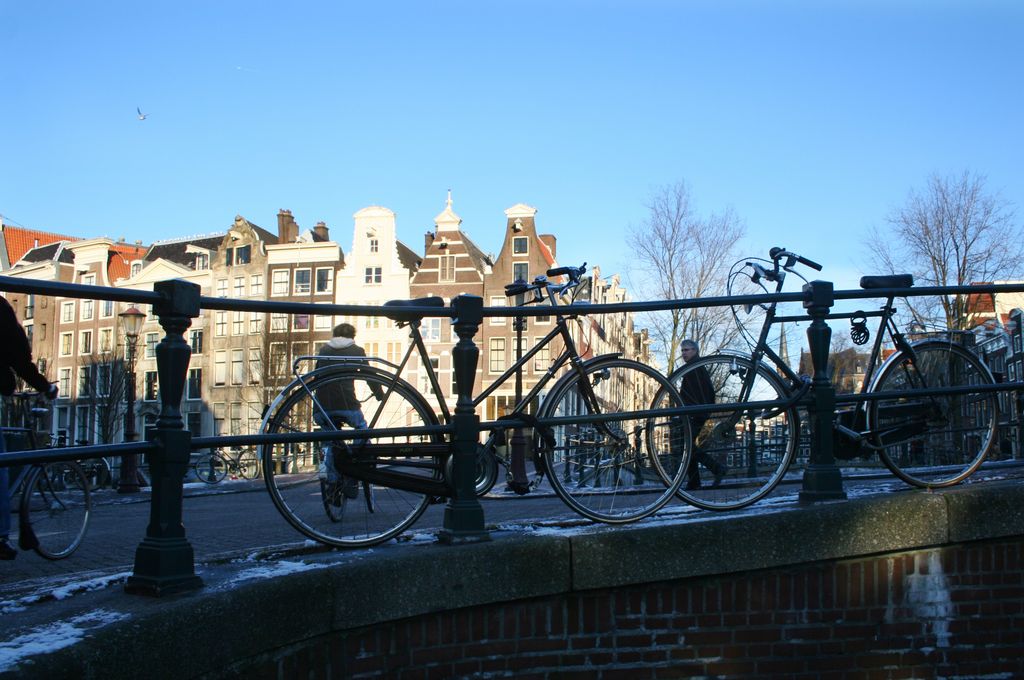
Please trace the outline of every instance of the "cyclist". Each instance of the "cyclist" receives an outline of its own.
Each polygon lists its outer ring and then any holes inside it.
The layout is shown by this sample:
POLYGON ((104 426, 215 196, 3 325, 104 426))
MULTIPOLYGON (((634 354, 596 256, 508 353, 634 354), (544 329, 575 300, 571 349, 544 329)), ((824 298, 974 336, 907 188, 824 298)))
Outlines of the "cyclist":
MULTIPOLYGON (((365 429, 367 424, 352 381, 338 381, 317 390, 317 398, 331 420, 331 425, 336 426, 346 424, 355 429, 365 429)), ((333 329, 333 336, 320 351, 319 356, 366 357, 365 349, 355 343, 356 328, 351 324, 342 322, 333 329)), ((352 478, 340 480, 333 463, 334 451, 344 445, 335 444, 326 447, 324 466, 324 474, 328 482, 335 483, 342 481, 342 490, 346 498, 352 499, 358 497, 358 480, 352 478)), ((384 394, 379 385, 372 383, 371 388, 377 398, 383 402, 384 394)), ((315 413, 314 418, 321 427, 328 427, 322 413, 315 413)), ((316 368, 320 368, 325 362, 318 360, 316 368)), ((353 444, 358 445, 361 440, 353 440, 353 444)), ((337 494, 331 494, 333 499, 337 494)))
MULTIPOLYGON (((57 386, 51 384, 40 372, 32 360, 31 347, 24 330, 18 321, 13 309, 5 298, 0 297, 0 338, 4 340, 5 351, 0 354, 0 393, 7 397, 14 393, 16 386, 15 372, 31 386, 51 400, 57 396, 57 386)), ((8 544, 10 525, 9 473, 7 467, 0 467, 0 560, 13 560, 18 553, 8 544)), ((6 451, 4 439, 0 435, 0 455, 6 451)))
MULTIPOLYGON (((719 486, 728 469, 725 464, 717 461, 697 445, 697 437, 707 419, 707 415, 695 415, 690 417, 691 431, 693 438, 693 454, 687 471, 688 479, 686 490, 697 490, 701 488, 701 483, 698 463, 702 464, 712 472, 713 476, 712 488, 719 486)), ((680 388, 680 393, 686 405, 712 404, 715 400, 715 392, 709 375, 705 367, 685 374, 680 388)), ((682 341, 680 349, 684 364, 699 358, 699 346, 692 340, 687 339, 682 341)))

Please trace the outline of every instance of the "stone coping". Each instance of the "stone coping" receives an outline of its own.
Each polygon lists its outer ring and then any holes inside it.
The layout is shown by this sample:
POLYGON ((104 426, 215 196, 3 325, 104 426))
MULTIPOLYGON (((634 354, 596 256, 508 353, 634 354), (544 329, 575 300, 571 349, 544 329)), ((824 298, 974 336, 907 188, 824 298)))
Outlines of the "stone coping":
POLYGON ((125 595, 116 580, 97 580, 99 587, 62 599, 0 603, 4 631, 0 633, 0 649, 26 641, 26 635, 73 625, 82 638, 59 650, 22 659, 18 665, 5 667, 0 654, 0 677, 136 678, 152 674, 182 678, 217 672, 232 663, 272 649, 329 633, 443 610, 635 584, 748 571, 981 540, 1024 535, 1024 484, 1005 480, 933 492, 912 490, 819 504, 756 508, 740 513, 695 513, 683 518, 655 519, 625 527, 591 526, 557 530, 539 528, 494 532, 490 542, 451 546, 415 541, 350 552, 311 550, 253 556, 196 567, 206 586, 200 590, 157 599, 125 595))

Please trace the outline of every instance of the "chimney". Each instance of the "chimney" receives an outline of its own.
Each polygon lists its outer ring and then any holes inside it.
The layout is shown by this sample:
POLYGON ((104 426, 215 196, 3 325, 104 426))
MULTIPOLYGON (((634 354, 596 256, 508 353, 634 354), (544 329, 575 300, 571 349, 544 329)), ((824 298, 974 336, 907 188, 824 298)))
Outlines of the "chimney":
POLYGON ((296 240, 298 233, 298 226, 294 219, 290 210, 281 209, 278 214, 278 235, 280 243, 292 243, 296 240))
POLYGON ((313 229, 313 233, 316 238, 321 241, 329 241, 329 230, 325 222, 320 221, 316 223, 313 229))
POLYGON ((551 234, 541 234, 539 237, 542 242, 548 247, 551 252, 552 257, 557 258, 557 254, 556 249, 557 239, 555 235, 551 234))
POLYGON ((431 231, 427 231, 424 238, 425 239, 424 244, 424 252, 431 246, 435 239, 435 234, 431 231))

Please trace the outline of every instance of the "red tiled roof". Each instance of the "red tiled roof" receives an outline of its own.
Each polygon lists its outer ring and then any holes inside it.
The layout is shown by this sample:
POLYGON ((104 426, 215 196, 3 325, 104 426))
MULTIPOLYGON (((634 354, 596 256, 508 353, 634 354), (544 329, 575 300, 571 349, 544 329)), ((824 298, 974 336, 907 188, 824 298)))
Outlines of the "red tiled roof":
MULTIPOLYGON (((995 312, 995 295, 992 293, 977 293, 975 294, 968 294, 967 305, 967 314, 973 314, 991 313, 995 312)), ((974 285, 984 285, 985 282, 971 284, 974 285)))
POLYGON ((80 238, 21 228, 5 224, 2 229, 7 250, 8 260, 12 265, 22 258, 26 252, 37 246, 46 245, 60 241, 78 241, 80 238))
POLYGON ((108 281, 112 284, 121 278, 127 278, 130 274, 130 262, 133 260, 141 260, 149 249, 140 245, 133 245, 122 243, 117 243, 112 246, 108 260, 107 273, 108 281))

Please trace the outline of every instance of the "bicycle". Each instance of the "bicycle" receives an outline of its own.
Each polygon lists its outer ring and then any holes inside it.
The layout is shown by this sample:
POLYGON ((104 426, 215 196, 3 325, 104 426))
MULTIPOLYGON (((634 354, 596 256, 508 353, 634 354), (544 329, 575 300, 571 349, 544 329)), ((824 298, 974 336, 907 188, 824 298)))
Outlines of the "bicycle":
MULTIPOLYGON (((18 467, 11 467, 10 496, 13 508, 17 510, 19 531, 18 544, 24 550, 32 549, 45 559, 56 560, 68 557, 81 545, 87 530, 91 509, 91 496, 88 480, 78 464, 70 461, 49 463, 34 463, 18 467), (12 502, 21 494, 16 505, 12 502)), ((49 412, 49 408, 32 404, 41 397, 33 393, 17 393, 11 396, 16 405, 15 411, 22 426, 0 428, 8 451, 37 449, 40 437, 35 426, 37 421, 49 412)))
POLYGON ((256 453, 251 449, 238 449, 234 455, 226 454, 221 450, 215 450, 201 456, 193 464, 194 473, 199 480, 209 484, 215 484, 221 481, 229 474, 249 480, 258 478, 260 473, 260 461, 256 453))
MULTIPOLYGON (((350 384, 366 409, 367 430, 352 438, 263 445, 261 456, 267 488, 276 507, 297 530, 318 542, 341 547, 369 546, 391 539, 413 524, 431 503, 453 496, 451 442, 442 434, 422 432, 422 428, 452 421, 417 320, 405 321, 397 314, 390 318, 410 329, 410 344, 398 365, 373 357, 300 357, 293 363, 294 380, 281 391, 266 413, 260 430, 265 433, 304 433, 355 432, 348 424, 330 416, 316 396, 350 384), (437 411, 402 375, 414 354, 437 402, 437 411), (340 485, 320 476, 327 450, 332 450, 335 470, 344 480, 340 485), (308 361, 317 362, 311 372, 299 370, 308 361)), ((672 500, 682 481, 689 451, 680 442, 689 429, 660 414, 630 415, 647 408, 658 393, 665 408, 682 406, 675 389, 657 370, 615 354, 581 359, 569 323, 585 313, 577 306, 563 312, 558 300, 576 294, 585 266, 553 268, 530 283, 518 282, 506 286, 506 295, 525 304, 549 304, 555 318, 555 327, 473 399, 474 409, 558 337, 564 348, 541 378, 504 418, 512 420, 508 430, 525 421, 533 425, 534 469, 533 489, 546 479, 563 503, 590 520, 621 524, 649 516, 672 500), (555 381, 533 418, 527 411, 563 367, 569 369, 555 381), (552 427, 541 427, 537 421, 550 418, 565 419, 552 427), (565 283, 552 283, 549 278, 565 276, 565 283)), ((499 425, 477 448, 476 494, 484 495, 496 481, 498 468, 509 463, 496 453, 499 425)), ((385 306, 415 306, 426 312, 444 307, 441 297, 390 301, 385 306)))
MULTIPOLYGON (((883 465, 907 484, 927 489, 957 484, 975 471, 981 464, 996 437, 998 398, 993 391, 972 391, 969 387, 992 385, 996 382, 986 366, 972 353, 953 341, 953 336, 909 341, 895 323, 894 296, 889 295, 880 310, 828 314, 825 319, 851 321, 851 336, 858 345, 871 338, 866 319, 879 318, 874 341, 859 394, 881 396, 837 409, 833 438, 836 457, 847 461, 876 454, 883 465), (883 362, 883 341, 887 339, 895 349, 883 362)), ((801 432, 798 404, 808 385, 768 344, 769 331, 774 324, 810 320, 809 316, 776 316, 777 301, 759 306, 765 317, 756 340, 748 335, 750 354, 728 351, 699 358, 677 370, 669 378, 673 385, 680 385, 685 375, 707 369, 716 390, 716 403, 731 404, 730 408, 712 412, 697 438, 699 451, 730 467, 720 486, 680 491, 681 498, 703 509, 722 510, 744 507, 768 495, 783 479, 794 458, 801 432)), ((733 267, 728 280, 728 294, 733 295, 733 282, 743 277, 766 292, 781 293, 787 272, 807 281, 795 268, 798 264, 820 271, 821 265, 781 248, 771 248, 770 260, 739 261, 733 267), (765 284, 776 284, 771 292, 765 284)), ((864 276, 859 283, 866 290, 912 287, 912 275, 864 276)), ((732 307, 734 317, 744 333, 737 306, 732 307)))

